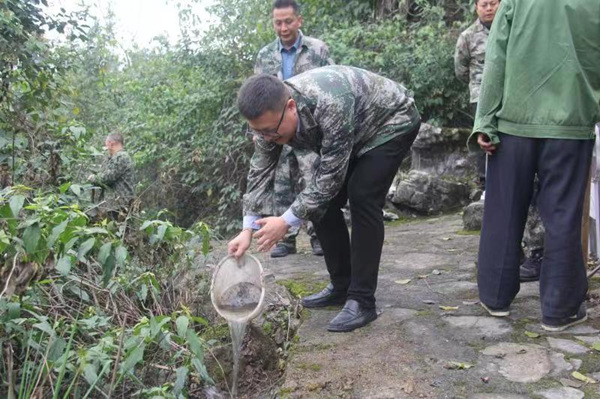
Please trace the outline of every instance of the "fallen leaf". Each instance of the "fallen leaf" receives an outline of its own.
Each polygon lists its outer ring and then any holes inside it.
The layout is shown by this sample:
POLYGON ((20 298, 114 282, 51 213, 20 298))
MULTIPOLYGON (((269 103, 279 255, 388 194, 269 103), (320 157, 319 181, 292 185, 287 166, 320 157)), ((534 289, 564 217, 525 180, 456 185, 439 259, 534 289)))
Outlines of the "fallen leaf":
POLYGON ((482 382, 487 383, 485 384, 489 383, 490 379, 490 377, 481 377, 482 382))
POLYGON ((458 309, 460 308, 457 306, 446 306, 440 305, 439 308, 445 311, 459 310, 458 309))
POLYGON ((600 342, 597 342, 593 344, 592 347, 594 349, 598 351, 600 351, 600 342))
POLYGON ((566 378, 562 378, 559 380, 562 385, 566 387, 579 388, 583 386, 583 384, 582 382, 574 381, 566 378))
POLYGON ((406 394, 410 394, 414 392, 415 388, 415 384, 413 380, 408 380, 402 385, 400 389, 404 391, 406 394))
POLYGON ((437 275, 441 275, 442 273, 442 272, 436 269, 432 271, 432 274, 437 275))
POLYGON ((473 367, 473 365, 466 363, 454 361, 450 361, 446 364, 446 368, 448 369, 455 370, 462 369, 460 370, 465 370, 469 369, 473 367))
POLYGON ((428 300, 423 300, 422 302, 429 305, 432 305, 436 303, 435 301, 427 299, 428 300))
POLYGON ((586 383, 595 384, 596 382, 595 380, 589 377, 588 377, 581 373, 577 371, 574 371, 571 376, 578 380, 582 381, 586 383))
POLYGON ((530 338, 539 338, 540 336, 540 334, 534 332, 526 331, 525 330, 525 335, 526 335, 530 338))
POLYGON ((421 279, 425 279, 430 275, 419 275, 418 278, 421 279))
POLYGON ((445 241, 450 241, 451 239, 451 237, 443 237, 442 240, 445 241))
POLYGON ((472 306, 470 305, 475 305, 479 303, 479 301, 463 301, 462 304, 465 305, 472 306))
POLYGON ((527 352, 527 350, 526 349, 522 349, 518 351, 517 354, 526 354, 527 352))
POLYGON ((498 353, 500 354, 496 354, 495 357, 501 359, 502 359, 507 355, 504 353, 498 353))
POLYGON ((411 282, 411 279, 402 279, 401 280, 397 280, 394 282, 401 285, 405 285, 411 282))

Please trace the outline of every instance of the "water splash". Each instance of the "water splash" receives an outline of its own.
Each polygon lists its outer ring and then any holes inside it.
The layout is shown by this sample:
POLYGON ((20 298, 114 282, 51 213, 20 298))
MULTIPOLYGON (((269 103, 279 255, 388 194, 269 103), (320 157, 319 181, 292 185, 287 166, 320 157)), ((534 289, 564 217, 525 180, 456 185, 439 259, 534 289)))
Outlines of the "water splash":
POLYGON ((241 348, 247 324, 246 322, 229 321, 229 326, 232 339, 233 353, 234 362, 233 367, 233 372, 231 392, 232 397, 235 398, 237 395, 237 390, 239 371, 240 362, 241 354, 241 348))

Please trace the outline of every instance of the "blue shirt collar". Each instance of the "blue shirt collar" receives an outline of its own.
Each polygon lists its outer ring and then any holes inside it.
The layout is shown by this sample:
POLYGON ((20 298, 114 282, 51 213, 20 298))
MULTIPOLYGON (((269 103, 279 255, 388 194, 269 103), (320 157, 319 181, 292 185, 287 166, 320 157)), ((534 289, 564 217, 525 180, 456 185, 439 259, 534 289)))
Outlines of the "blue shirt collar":
POLYGON ((300 29, 299 32, 298 37, 296 41, 290 49, 286 49, 283 45, 280 38, 277 42, 278 44, 278 48, 279 52, 296 50, 302 46, 303 36, 302 32, 300 29))

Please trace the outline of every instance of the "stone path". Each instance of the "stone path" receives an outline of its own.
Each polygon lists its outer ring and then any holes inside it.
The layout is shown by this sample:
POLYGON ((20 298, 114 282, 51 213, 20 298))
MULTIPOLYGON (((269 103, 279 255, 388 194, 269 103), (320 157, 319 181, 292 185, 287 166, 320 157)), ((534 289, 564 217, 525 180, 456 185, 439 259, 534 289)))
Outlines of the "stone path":
MULTIPOLYGON (((280 393, 282 397, 347 398, 473 398, 477 399, 546 398, 600 398, 600 384, 579 381, 572 374, 600 381, 600 352, 591 347, 599 341, 599 309, 590 303, 590 321, 564 333, 548 333, 541 330, 538 283, 523 283, 508 318, 492 318, 478 305, 475 260, 479 236, 463 232, 460 214, 405 223, 390 224, 386 228, 386 238, 380 272, 377 297, 380 316, 372 325, 351 333, 335 334, 326 331, 327 322, 336 314, 337 309, 311 310, 300 328, 280 393)), ((300 254, 276 260, 267 259, 265 266, 279 281, 290 280, 309 286, 328 282, 323 260, 310 254, 307 242, 302 242, 300 254)), ((600 284, 594 278, 591 286, 600 284)))

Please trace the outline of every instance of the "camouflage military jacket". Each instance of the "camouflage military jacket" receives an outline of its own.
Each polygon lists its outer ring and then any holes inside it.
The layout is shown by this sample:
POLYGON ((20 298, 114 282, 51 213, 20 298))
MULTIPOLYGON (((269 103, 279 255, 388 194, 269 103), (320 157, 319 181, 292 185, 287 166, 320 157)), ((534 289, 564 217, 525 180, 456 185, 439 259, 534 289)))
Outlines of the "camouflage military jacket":
MULTIPOLYGON (((327 45, 322 41, 318 39, 302 35, 300 31, 300 44, 299 49, 296 54, 294 65, 294 76, 312 69, 333 64, 327 45)), ((283 79, 282 68, 281 42, 278 37, 276 40, 261 49, 257 56, 254 69, 255 74, 265 73, 275 75, 280 79, 283 79)))
POLYGON ((103 185, 111 189, 109 200, 114 202, 118 205, 127 205, 130 200, 134 197, 134 182, 133 163, 127 151, 121 150, 114 155, 109 157, 103 165, 100 173, 95 176, 93 183, 103 185))
MULTIPOLYGON (((396 137, 412 130, 421 120, 412 97, 402 85, 368 71, 353 67, 339 66, 329 66, 311 70, 285 81, 296 103, 299 117, 299 126, 295 136, 288 144, 293 148, 315 152, 320 155, 315 162, 313 176, 307 177, 305 188, 296 198, 291 207, 293 214, 300 219, 318 220, 323 215, 329 202, 342 188, 351 157, 358 157, 396 137)), ((259 215, 262 204, 272 200, 275 169, 281 149, 280 145, 260 139, 255 141, 255 152, 252 158, 248 177, 247 192, 244 197, 244 215, 259 215)))
POLYGON ((487 41, 489 34, 489 29, 484 26, 478 18, 470 27, 461 33, 457 42, 454 56, 455 72, 457 78, 464 82, 469 84, 470 96, 470 102, 474 103, 478 102, 479 95, 484 67, 485 55, 487 41))

